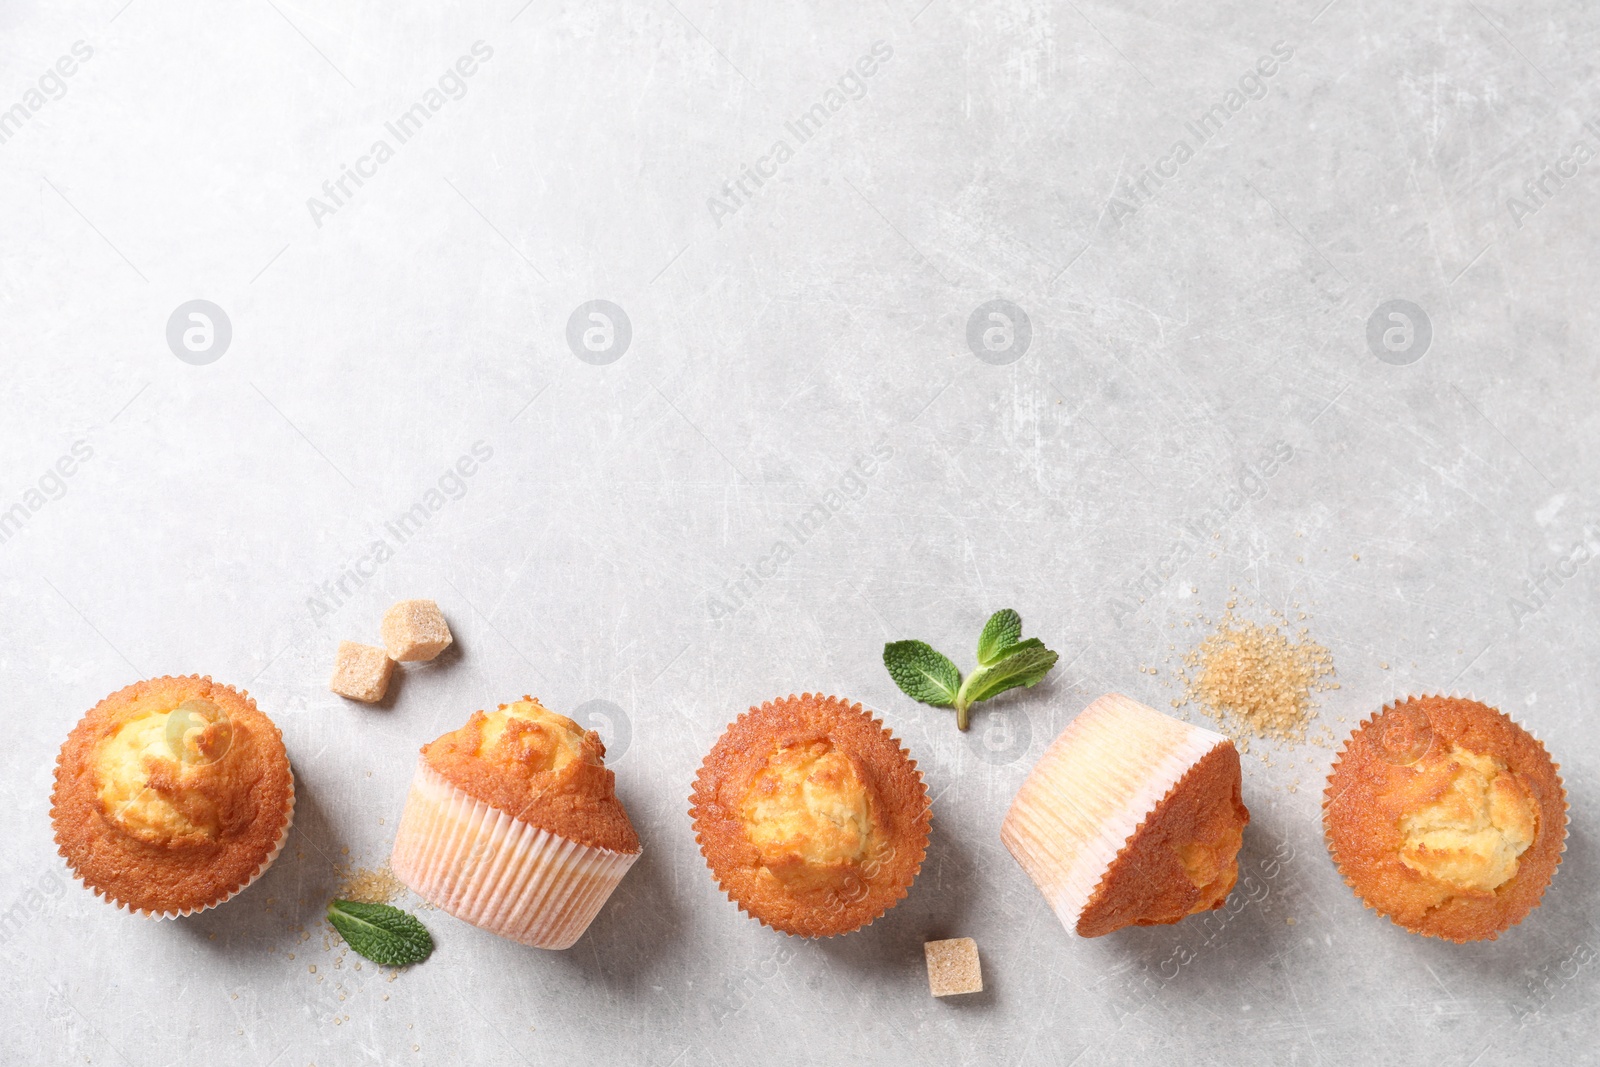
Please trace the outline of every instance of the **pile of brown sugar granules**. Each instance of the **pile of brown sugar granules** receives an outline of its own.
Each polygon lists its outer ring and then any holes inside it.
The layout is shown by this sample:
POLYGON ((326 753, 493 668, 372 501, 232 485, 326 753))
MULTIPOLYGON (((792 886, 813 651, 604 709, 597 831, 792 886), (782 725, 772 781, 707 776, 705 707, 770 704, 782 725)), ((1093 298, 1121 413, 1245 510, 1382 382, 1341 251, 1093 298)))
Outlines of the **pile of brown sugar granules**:
POLYGON ((1314 715, 1313 693, 1338 688, 1330 652, 1310 638, 1305 626, 1295 633, 1286 617, 1272 611, 1275 621, 1265 626, 1233 614, 1234 603, 1209 634, 1183 657, 1184 700, 1198 702, 1219 725, 1259 737, 1290 742, 1302 742, 1314 715))
POLYGON ((341 881, 337 898, 365 903, 390 903, 406 889, 386 865, 375 868, 341 868, 339 872, 341 881))

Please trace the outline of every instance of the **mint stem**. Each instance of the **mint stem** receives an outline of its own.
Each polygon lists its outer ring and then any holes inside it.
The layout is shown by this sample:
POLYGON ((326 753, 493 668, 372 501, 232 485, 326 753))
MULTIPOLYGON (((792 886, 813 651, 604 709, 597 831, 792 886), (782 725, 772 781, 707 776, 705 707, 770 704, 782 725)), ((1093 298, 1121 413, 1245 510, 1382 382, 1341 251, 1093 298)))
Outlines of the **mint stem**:
POLYGON ((974 701, 970 698, 974 682, 985 674, 986 669, 980 666, 964 679, 956 695, 955 706, 957 713, 957 725, 959 730, 966 731, 970 724, 970 711, 974 701))

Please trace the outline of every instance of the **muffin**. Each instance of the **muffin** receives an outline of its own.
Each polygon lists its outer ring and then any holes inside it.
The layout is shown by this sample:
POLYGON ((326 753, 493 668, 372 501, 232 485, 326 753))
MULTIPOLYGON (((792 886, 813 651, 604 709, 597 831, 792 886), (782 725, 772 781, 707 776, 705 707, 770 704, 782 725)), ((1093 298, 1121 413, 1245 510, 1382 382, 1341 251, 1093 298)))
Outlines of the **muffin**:
POLYGON ((834 697, 806 694, 754 706, 729 726, 705 759, 694 783, 690 812, 700 849, 719 886, 738 907, 764 924, 787 934, 818 937, 848 933, 872 922, 906 895, 925 856, 932 810, 920 771, 888 730, 859 706, 834 697))
POLYGON ((1233 743, 1226 737, 1163 715, 1120 694, 1108 694, 1091 703, 1052 743, 1021 786, 1003 822, 1000 837, 1070 932, 1092 938, 1131 925, 1171 924, 1196 913, 1221 907, 1238 879, 1237 855, 1250 814, 1242 802, 1240 761, 1233 743))
POLYGON ((640 841, 615 793, 615 774, 604 766, 604 746, 597 734, 527 697, 492 712, 475 711, 464 726, 422 747, 389 864, 395 876, 430 903, 482 929, 532 947, 565 950, 577 941, 641 853, 640 841))
POLYGON ((1334 863, 1357 896, 1370 908, 1411 932, 1458 942, 1493 939, 1537 907, 1560 862, 1566 838, 1567 802, 1558 768, 1539 741, 1501 711, 1462 697, 1412 696, 1387 706, 1357 727, 1334 762, 1324 795, 1324 829, 1334 863))
POLYGON ((170 918, 205 910, 234 896, 261 875, 281 851, 292 821, 295 796, 292 773, 279 730, 245 693, 200 676, 158 678, 130 685, 99 702, 73 727, 58 756, 51 811, 57 847, 78 879, 97 895, 122 908, 151 917, 170 918))

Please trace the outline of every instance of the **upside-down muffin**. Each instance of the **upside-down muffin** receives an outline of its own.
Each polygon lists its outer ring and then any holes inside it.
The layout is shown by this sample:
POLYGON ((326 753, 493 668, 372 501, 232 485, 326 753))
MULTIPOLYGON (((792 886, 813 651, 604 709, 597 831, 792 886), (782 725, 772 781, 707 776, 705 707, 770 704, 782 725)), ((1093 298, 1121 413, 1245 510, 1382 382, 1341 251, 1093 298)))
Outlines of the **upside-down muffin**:
POLYGON ((199 912, 227 900, 259 877, 279 854, 291 825, 295 797, 292 773, 279 730, 247 694, 202 676, 156 678, 131 685, 99 701, 72 729, 58 756, 51 812, 58 848, 75 874, 93 893, 125 909, 159 919, 199 912))
POLYGON ((1161 714, 1119 694, 1108 694, 1091 703, 1052 743, 1021 786, 1002 825, 1001 838, 1069 931, 1084 937, 1100 936, 1126 926, 1175 923, 1191 914, 1221 907, 1238 879, 1237 856, 1250 815, 1242 801, 1238 751, 1226 737, 1161 714))
POLYGON ((430 903, 471 924, 531 947, 567 949, 582 935, 643 849, 616 793, 614 772, 604 766, 604 746, 596 733, 526 697, 492 712, 475 711, 464 726, 422 747, 389 865, 398 878, 430 903))
POLYGON ((754 706, 729 726, 705 759, 694 783, 690 812, 700 849, 719 886, 739 908, 768 926, 788 934, 813 938, 848 933, 868 924, 906 896, 925 856, 931 819, 930 801, 919 770, 889 731, 858 704, 810 693, 754 706))
POLYGON ((1558 768, 1540 742, 1505 714, 1477 701, 1459 697, 1421 696, 1396 702, 1370 717, 1353 732, 1332 767, 1324 798, 1324 826, 1330 854, 1344 879, 1366 905, 1411 932, 1458 942, 1493 939, 1537 907, 1561 860, 1566 838, 1567 803, 1558 768))

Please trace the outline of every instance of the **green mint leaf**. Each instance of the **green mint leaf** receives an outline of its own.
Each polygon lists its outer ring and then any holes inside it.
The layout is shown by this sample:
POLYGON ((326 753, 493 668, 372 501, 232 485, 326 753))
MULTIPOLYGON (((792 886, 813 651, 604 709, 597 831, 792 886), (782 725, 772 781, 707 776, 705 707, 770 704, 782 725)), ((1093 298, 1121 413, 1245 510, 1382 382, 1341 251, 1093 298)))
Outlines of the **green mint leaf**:
POLYGON ((1043 640, 1036 638, 1030 638, 1005 647, 998 654, 996 658, 983 666, 993 666, 1020 653, 1035 649, 1044 649, 1043 640))
POLYGON ((1017 687, 1031 687, 1043 679, 1056 664, 1059 655, 1040 644, 1021 649, 992 666, 979 668, 971 674, 961 688, 957 703, 958 711, 1017 687))
POLYGON ((961 682, 960 674, 954 663, 923 641, 907 640, 885 644, 882 659, 892 678, 901 690, 912 699, 935 706, 950 706, 955 702, 961 682))
POLYGON ((1021 639, 1021 617, 1014 609, 1004 609, 991 616, 980 635, 977 656, 980 666, 987 666, 996 662, 1006 654, 1006 650, 1021 639))
POLYGON ((384 966, 405 966, 424 961, 431 953, 435 945, 424 925, 412 915, 386 904, 366 903, 340 899, 330 903, 327 918, 351 949, 367 959, 384 966))

